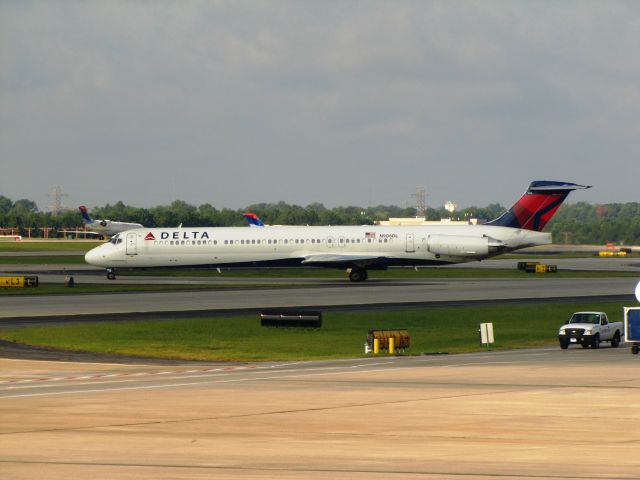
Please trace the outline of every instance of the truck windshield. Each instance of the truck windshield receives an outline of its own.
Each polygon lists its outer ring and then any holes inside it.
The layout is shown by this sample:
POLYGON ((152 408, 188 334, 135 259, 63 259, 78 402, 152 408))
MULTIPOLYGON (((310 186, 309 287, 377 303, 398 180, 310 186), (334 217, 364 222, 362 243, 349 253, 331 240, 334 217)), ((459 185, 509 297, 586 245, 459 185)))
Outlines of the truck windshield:
POLYGON ((595 313, 576 313, 570 319, 569 323, 575 323, 596 324, 600 324, 600 315, 595 313))

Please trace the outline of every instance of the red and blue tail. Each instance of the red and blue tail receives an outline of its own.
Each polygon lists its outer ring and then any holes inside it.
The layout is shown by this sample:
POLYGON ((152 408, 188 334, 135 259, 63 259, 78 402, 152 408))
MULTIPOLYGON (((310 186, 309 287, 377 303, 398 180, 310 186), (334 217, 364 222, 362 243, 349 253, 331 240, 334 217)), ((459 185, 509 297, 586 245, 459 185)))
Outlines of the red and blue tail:
POLYGON ((82 205, 79 208, 84 223, 87 224, 91 224, 93 223, 93 219, 89 216, 88 211, 86 206, 82 205))
POLYGON ((542 231, 546 224, 553 216, 570 192, 579 189, 592 188, 588 186, 584 186, 566 182, 550 181, 533 181, 525 193, 510 209, 497 219, 487 223, 489 225, 501 226, 538 231, 542 231))
POLYGON ((246 219, 250 226, 258 226, 262 227, 265 226, 263 222, 261 220, 255 213, 251 212, 248 212, 243 214, 244 218, 246 219))

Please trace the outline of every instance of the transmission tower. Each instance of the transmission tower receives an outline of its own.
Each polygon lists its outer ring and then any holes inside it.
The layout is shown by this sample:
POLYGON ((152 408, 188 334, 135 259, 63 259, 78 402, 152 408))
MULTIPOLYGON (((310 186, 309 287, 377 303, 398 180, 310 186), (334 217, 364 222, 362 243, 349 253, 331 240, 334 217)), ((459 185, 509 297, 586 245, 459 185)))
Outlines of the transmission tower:
POLYGON ((416 187, 416 193, 411 195, 411 196, 416 198, 416 217, 426 218, 426 198, 427 196, 425 187, 416 187))
POLYGON ((68 197, 68 194, 65 194, 61 186, 56 186, 52 188, 47 196, 52 199, 52 204, 49 205, 49 209, 55 214, 59 213, 65 209, 65 207, 62 202, 63 197, 68 197))

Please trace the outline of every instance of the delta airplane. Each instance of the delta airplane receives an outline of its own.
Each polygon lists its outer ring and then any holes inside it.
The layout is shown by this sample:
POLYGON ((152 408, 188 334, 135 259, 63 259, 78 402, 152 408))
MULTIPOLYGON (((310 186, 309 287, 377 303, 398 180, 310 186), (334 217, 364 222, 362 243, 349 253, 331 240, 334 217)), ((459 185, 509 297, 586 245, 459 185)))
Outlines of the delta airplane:
POLYGON ((213 227, 133 229, 116 235, 108 242, 89 251, 85 257, 86 263, 107 268, 107 277, 115 280, 115 268, 183 267, 310 266, 347 269, 351 282, 366 281, 368 269, 384 269, 390 266, 444 265, 482 260, 504 253, 524 248, 551 243, 551 234, 541 232, 571 191, 591 187, 556 181, 533 181, 518 201, 500 217, 485 224, 471 225, 374 226, 283 226, 279 228, 213 227))
POLYGON ((144 228, 142 224, 138 223, 116 222, 118 221, 92 219, 88 213, 86 206, 82 205, 79 209, 81 213, 83 222, 89 230, 98 234, 110 236, 124 231, 133 229, 144 228))

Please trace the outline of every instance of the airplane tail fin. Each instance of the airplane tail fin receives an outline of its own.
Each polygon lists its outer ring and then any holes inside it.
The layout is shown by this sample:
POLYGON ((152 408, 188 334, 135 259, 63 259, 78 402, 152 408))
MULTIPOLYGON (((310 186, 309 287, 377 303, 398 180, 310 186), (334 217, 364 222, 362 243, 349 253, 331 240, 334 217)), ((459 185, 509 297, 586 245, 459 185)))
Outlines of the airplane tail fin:
POLYGON ((582 189, 591 188, 591 186, 578 185, 573 183, 554 181, 533 181, 524 194, 511 208, 501 216, 487 223, 489 225, 501 226, 538 231, 542 231, 546 224, 553 216, 571 191, 582 189))
POLYGON ((248 212, 243 214, 244 218, 246 219, 250 226, 254 227, 256 226, 261 227, 265 226, 263 222, 261 220, 255 213, 252 212, 248 212))
POLYGON ((91 224, 93 223, 93 219, 89 216, 86 206, 82 205, 83 206, 79 206, 79 210, 80 210, 83 221, 83 223, 87 224, 91 224))

